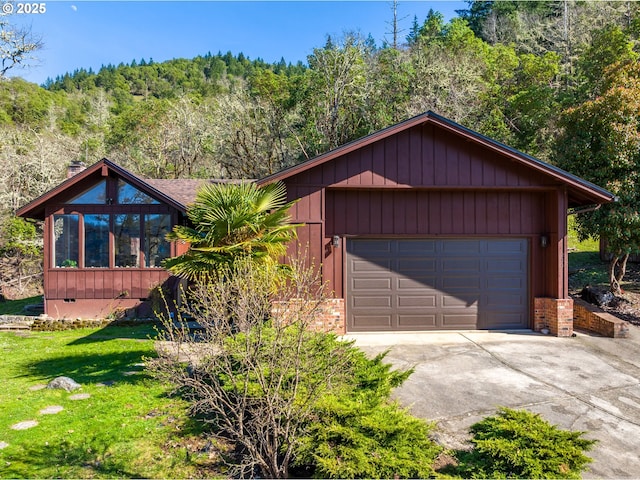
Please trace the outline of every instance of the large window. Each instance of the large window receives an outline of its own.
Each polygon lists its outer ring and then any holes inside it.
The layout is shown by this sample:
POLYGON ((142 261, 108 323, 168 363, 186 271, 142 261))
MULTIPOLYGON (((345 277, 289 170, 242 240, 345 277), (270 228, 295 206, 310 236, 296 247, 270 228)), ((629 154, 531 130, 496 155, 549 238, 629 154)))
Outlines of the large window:
POLYGON ((85 267, 91 268, 100 267, 109 267, 109 215, 105 214, 84 214, 84 225, 85 267))
POLYGON ((171 256, 171 243, 166 240, 166 236, 173 228, 173 217, 168 211, 167 207, 144 191, 118 177, 109 176, 100 178, 66 202, 69 207, 63 207, 51 217, 54 241, 51 256, 51 267, 58 267, 95 269, 100 268, 161 268, 163 261, 171 256))
POLYGON ((54 237, 54 265, 57 267, 77 267, 79 259, 79 215, 75 214, 64 214, 60 215, 54 215, 53 225, 54 237))
POLYGON ((115 257, 115 267, 140 267, 140 214, 120 214, 114 216, 115 257))
POLYGON ((144 216, 145 262, 145 267, 161 267, 162 261, 170 256, 170 243, 166 240, 166 236, 171 230, 171 216, 167 214, 149 214, 144 216))
POLYGON ((158 204, 159 202, 150 196, 134 187, 121 179, 118 179, 117 186, 117 203, 122 205, 123 204, 158 204))
POLYGON ((69 201, 70 204, 78 205, 79 204, 103 204, 107 203, 107 198, 106 194, 107 188, 107 183, 105 179, 100 182, 69 201))

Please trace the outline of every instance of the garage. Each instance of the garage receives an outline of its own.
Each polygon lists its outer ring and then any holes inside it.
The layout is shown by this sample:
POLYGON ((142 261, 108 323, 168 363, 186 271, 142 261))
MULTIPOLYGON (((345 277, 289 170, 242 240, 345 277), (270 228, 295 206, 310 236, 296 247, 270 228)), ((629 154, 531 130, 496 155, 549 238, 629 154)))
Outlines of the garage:
POLYGON ((260 180, 259 185, 280 181, 286 185, 292 222, 300 225, 288 252, 295 258, 301 253, 320 275, 328 296, 314 322, 315 329, 340 333, 355 332, 404 332, 409 331, 531 329, 535 331, 549 330, 554 335, 571 336, 573 307, 568 288, 567 215, 613 201, 613 194, 558 168, 491 139, 432 112, 425 112, 260 180))
POLYGON ((434 239, 347 239, 346 294, 347 331, 408 331, 470 329, 509 329, 528 328, 529 309, 528 284, 528 241, 524 238, 501 239, 489 238, 476 239, 460 238, 434 239))

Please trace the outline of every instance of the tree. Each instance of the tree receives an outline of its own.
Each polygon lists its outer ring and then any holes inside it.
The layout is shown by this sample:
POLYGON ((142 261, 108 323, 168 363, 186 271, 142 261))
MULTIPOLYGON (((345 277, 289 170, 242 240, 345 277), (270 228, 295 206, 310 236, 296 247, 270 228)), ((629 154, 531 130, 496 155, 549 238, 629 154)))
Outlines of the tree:
POLYGON ((557 157, 559 166, 596 184, 608 189, 618 197, 618 201, 604 206, 593 212, 577 215, 576 222, 579 238, 606 238, 612 256, 609 266, 609 277, 611 292, 621 294, 620 284, 624 276, 629 254, 640 251, 640 191, 637 187, 640 180, 640 125, 638 119, 640 115, 640 66, 635 62, 613 66, 607 72, 602 95, 565 112, 561 120, 562 132, 556 144, 557 157))
POLYGON ((305 133, 308 142, 312 143, 310 150, 313 155, 335 148, 370 132, 368 126, 361 121, 366 117, 362 113, 366 110, 368 94, 366 87, 366 60, 370 50, 365 40, 358 36, 352 34, 346 36, 338 45, 329 38, 324 48, 316 48, 308 58, 309 68, 307 75, 309 82, 309 92, 306 100, 307 108, 307 124, 305 133))
MULTIPOLYGON (((29 28, 15 26, 10 23, 10 14, 5 13, 4 7, 2 12, 0 12, 0 80, 6 77, 7 72, 12 69, 26 65, 27 62, 35 60, 34 53, 42 48, 44 44, 29 28)), ((7 5, 12 6, 12 2, 7 2, 2 6, 7 5)))
POLYGON ((207 184, 198 191, 195 202, 188 208, 187 214, 192 226, 176 226, 169 236, 171 240, 187 241, 190 245, 189 251, 182 255, 166 260, 165 265, 174 275, 189 279, 202 279, 224 265, 229 265, 247 258, 259 263, 272 264, 277 262, 278 258, 286 253, 286 245, 295 235, 296 225, 290 224, 287 211, 293 202, 286 203, 286 190, 284 184, 276 183, 260 187, 251 182, 236 184, 207 184))

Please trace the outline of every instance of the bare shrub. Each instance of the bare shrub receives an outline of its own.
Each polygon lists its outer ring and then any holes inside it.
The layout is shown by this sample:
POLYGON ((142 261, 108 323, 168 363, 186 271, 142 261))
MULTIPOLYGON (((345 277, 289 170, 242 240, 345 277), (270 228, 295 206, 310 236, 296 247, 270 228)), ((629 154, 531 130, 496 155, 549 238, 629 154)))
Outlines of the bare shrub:
POLYGON ((233 441, 237 446, 237 456, 231 463, 231 475, 243 477, 258 475, 274 478, 286 477, 296 448, 308 424, 314 419, 314 406, 320 397, 343 383, 354 350, 349 343, 338 341, 334 335, 314 333, 309 328, 325 297, 315 274, 295 261, 286 277, 277 266, 263 265, 259 267, 249 261, 242 261, 209 276, 208 280, 199 282, 190 290, 188 303, 174 320, 167 316, 158 358, 150 361, 150 369, 158 377, 168 381, 191 401, 192 412, 211 425, 212 434, 233 441), (202 330, 196 334, 190 331, 188 322, 196 322, 202 330))

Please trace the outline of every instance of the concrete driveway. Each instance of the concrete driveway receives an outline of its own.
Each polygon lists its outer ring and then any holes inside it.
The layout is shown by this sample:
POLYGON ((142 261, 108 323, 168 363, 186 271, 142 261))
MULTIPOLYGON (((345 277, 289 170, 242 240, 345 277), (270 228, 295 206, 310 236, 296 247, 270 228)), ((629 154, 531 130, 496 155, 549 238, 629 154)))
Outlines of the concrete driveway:
POLYGON ((401 404, 408 406, 414 415, 438 422, 437 440, 449 448, 460 448, 468 438, 467 430, 470 425, 495 412, 498 406, 528 409, 562 428, 588 432, 585 437, 600 440, 588 455, 594 459, 583 478, 640 478, 640 328, 631 326, 629 339, 609 339, 578 332, 575 338, 555 338, 526 331, 510 332, 473 332, 406 334, 363 334, 346 336, 356 340, 356 345, 372 355, 390 348, 387 360, 399 367, 415 367, 415 372, 394 394, 401 404))

